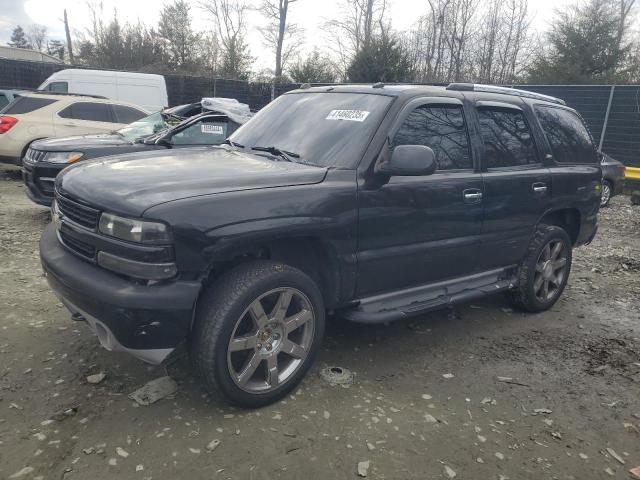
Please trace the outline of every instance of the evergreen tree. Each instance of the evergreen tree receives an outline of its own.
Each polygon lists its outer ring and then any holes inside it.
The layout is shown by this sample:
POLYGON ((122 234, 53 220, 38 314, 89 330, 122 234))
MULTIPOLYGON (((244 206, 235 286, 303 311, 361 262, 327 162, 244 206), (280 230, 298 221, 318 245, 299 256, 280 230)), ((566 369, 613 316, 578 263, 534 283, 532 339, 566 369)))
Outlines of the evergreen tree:
POLYGON ((192 70, 197 61, 196 54, 198 44, 200 40, 200 36, 194 32, 191 26, 190 11, 189 4, 184 0, 176 0, 173 4, 165 5, 161 12, 159 21, 158 32, 164 43, 164 47, 167 53, 167 58, 169 66, 173 69, 178 70, 192 70))
POLYGON ((585 4, 578 5, 558 14, 548 34, 549 48, 535 60, 529 72, 529 83, 569 84, 609 83, 616 81, 622 71, 629 49, 620 32, 621 21, 617 1, 609 0, 590 0, 585 4))
POLYGON ((410 62, 407 53, 401 44, 391 35, 384 31, 379 35, 373 38, 362 47, 356 54, 347 70, 347 76, 350 82, 361 83, 386 82, 404 82, 411 81, 413 74, 410 62))
POLYGON ((64 60, 65 51, 65 47, 62 41, 56 39, 48 40, 47 47, 47 53, 50 55, 55 56, 63 60, 64 60))
POLYGON ((289 73, 292 79, 298 83, 331 83, 335 82, 337 76, 332 62, 328 59, 321 56, 320 52, 316 49, 304 59, 301 59, 289 69, 289 73))
POLYGON ((27 39, 25 32, 22 27, 18 25, 13 29, 10 42, 7 44, 12 47, 27 49, 33 48, 27 39))

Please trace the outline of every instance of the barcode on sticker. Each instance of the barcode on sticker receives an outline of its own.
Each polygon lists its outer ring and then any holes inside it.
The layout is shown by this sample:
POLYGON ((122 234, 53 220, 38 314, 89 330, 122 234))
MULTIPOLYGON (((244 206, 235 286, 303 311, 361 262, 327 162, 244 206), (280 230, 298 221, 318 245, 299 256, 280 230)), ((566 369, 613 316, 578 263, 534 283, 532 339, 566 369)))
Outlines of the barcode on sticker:
POLYGON ((223 127, 219 125, 203 124, 201 126, 201 131, 202 133, 215 134, 223 134, 223 127))
POLYGON ((360 122, 364 122, 370 113, 369 111, 355 110, 332 110, 326 118, 328 120, 344 120, 360 122))

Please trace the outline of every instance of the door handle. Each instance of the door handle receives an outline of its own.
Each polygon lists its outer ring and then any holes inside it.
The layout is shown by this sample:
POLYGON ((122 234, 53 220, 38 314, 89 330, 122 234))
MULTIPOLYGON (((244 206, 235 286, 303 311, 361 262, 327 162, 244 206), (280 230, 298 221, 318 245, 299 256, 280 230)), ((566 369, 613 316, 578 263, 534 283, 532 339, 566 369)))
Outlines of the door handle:
POLYGON ((465 201, 473 203, 480 201, 483 197, 483 193, 480 190, 476 189, 468 189, 463 191, 463 196, 465 201))
POLYGON ((543 193, 547 192, 548 188, 546 184, 542 183, 534 183, 533 185, 532 183, 532 188, 533 192, 538 193, 543 193))

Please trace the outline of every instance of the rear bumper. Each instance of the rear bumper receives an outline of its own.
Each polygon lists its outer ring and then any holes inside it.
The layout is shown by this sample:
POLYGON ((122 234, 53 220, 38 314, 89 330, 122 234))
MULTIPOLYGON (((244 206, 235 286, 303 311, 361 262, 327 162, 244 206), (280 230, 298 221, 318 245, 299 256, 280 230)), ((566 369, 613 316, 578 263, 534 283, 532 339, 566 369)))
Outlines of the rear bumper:
POLYGON ((620 177, 611 181, 612 186, 611 193, 612 196, 616 196, 622 194, 625 188, 625 181, 624 177, 620 177))
POLYGON ((50 287, 77 319, 86 321, 97 334, 103 346, 109 350, 124 351, 151 363, 159 363, 186 337, 190 330, 194 307, 201 286, 199 282, 178 281, 151 286, 137 284, 80 259, 59 243, 54 225, 50 224, 45 228, 40 241, 40 253, 42 266, 50 287))

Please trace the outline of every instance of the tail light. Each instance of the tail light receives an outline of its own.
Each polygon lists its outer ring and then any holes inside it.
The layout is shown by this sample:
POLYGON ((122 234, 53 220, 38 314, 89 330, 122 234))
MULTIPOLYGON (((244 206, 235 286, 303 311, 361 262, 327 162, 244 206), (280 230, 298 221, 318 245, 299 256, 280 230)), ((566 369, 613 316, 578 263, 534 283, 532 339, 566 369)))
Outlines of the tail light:
POLYGON ((0 134, 6 133, 8 131, 19 121, 15 118, 10 116, 0 116, 0 134))

